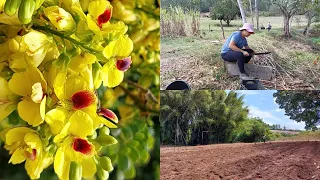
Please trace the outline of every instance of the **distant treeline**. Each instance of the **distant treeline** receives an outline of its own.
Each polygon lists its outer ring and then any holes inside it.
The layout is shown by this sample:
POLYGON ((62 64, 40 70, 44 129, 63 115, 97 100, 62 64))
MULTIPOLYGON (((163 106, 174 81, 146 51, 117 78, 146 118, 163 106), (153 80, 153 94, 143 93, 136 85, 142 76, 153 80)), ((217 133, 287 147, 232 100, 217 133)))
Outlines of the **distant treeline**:
MULTIPOLYGON (((201 11, 199 12, 209 12, 211 8, 215 5, 216 2, 221 1, 225 1, 223 0, 161 0, 161 7, 162 9, 166 9, 170 7, 171 6, 178 6, 182 7, 186 9, 196 9, 201 11)), ((258 9, 260 13, 259 14, 263 16, 264 15, 268 16, 273 15, 281 15, 280 11, 275 7, 272 4, 270 0, 259 0, 258 3, 258 9)), ((243 8, 245 9, 247 15, 250 15, 250 5, 249 1, 242 1, 243 8)), ((253 8, 255 4, 255 0, 251 0, 251 4, 253 8)), ((234 2, 237 3, 237 1, 234 2)), ((228 3, 230 2, 225 2, 228 3)))

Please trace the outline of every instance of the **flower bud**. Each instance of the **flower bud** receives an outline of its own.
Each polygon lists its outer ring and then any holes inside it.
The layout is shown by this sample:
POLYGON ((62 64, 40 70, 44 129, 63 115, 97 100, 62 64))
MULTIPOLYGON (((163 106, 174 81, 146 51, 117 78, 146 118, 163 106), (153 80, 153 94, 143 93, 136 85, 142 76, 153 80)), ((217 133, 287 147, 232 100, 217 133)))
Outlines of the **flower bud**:
POLYGON ((70 165, 69 175, 69 179, 72 180, 81 180, 82 178, 82 167, 80 163, 78 162, 72 161, 70 165))
POLYGON ((110 172, 114 169, 110 158, 106 156, 102 157, 99 159, 101 167, 105 170, 109 172, 110 172))
POLYGON ((103 169, 100 165, 97 165, 97 175, 99 179, 104 180, 109 178, 109 173, 103 169))
POLYGON ((118 141, 113 137, 108 135, 104 135, 102 136, 98 136, 100 137, 96 138, 97 142, 102 146, 112 145, 117 143, 118 141))
POLYGON ((102 136, 108 136, 110 133, 110 129, 107 127, 105 126, 101 128, 99 132, 99 135, 102 136))

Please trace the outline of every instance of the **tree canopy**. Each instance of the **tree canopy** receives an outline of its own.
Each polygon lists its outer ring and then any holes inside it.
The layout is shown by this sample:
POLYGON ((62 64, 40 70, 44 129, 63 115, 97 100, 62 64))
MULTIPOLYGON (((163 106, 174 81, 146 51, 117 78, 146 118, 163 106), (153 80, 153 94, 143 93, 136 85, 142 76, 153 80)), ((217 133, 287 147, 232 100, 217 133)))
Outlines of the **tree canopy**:
POLYGON ((285 110, 285 114, 291 117, 289 118, 293 120, 294 120, 298 122, 305 122, 306 126, 304 127, 308 130, 314 130, 318 129, 316 125, 319 125, 320 115, 320 91, 278 91, 273 95, 276 99, 276 103, 278 103, 280 108, 285 110))
POLYGON ((223 0, 219 1, 216 1, 214 4, 210 13, 211 13, 211 18, 215 20, 225 21, 228 25, 229 25, 232 20, 234 20, 238 15, 239 17, 241 16, 239 8, 236 1, 230 0, 223 0))

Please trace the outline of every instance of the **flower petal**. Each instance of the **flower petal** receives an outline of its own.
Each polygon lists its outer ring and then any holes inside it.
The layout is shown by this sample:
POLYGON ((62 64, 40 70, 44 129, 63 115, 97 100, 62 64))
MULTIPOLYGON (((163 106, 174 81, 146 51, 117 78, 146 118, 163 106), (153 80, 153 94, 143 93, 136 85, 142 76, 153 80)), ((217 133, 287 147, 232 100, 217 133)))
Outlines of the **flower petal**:
MULTIPOLYGON (((32 149, 36 149, 37 151, 35 152, 39 153, 41 151, 42 147, 42 142, 39 136, 40 135, 38 135, 34 133, 30 132, 26 134, 24 138, 24 142, 32 149)), ((38 157, 38 154, 37 155, 38 157)))
POLYGON ((20 142, 24 142, 24 136, 28 133, 33 131, 34 130, 24 127, 16 127, 18 128, 13 128, 7 131, 6 135, 5 136, 5 141, 7 145, 12 145, 13 143, 20 142))
POLYGON ((47 87, 46 83, 42 74, 38 68, 34 67, 28 67, 25 72, 14 73, 8 85, 9 85, 9 89, 16 94, 23 96, 30 96, 32 93, 32 86, 36 83, 41 83, 41 85, 44 91, 46 91, 47 87))
POLYGON ((23 154, 25 150, 22 148, 17 148, 12 155, 9 161, 9 163, 15 164, 19 164, 26 160, 25 156, 23 154))
POLYGON ((58 179, 68 180, 69 178, 70 161, 66 161, 64 157, 65 157, 64 154, 63 149, 60 147, 57 151, 55 156, 54 163, 54 170, 57 175, 60 178, 58 179))
POLYGON ((89 87, 86 81, 83 77, 76 75, 70 75, 65 82, 64 87, 64 97, 67 99, 71 100, 71 98, 75 93, 80 91, 89 90, 89 87))
POLYGON ((30 78, 28 78, 28 74, 25 70, 25 72, 14 73, 12 77, 9 82, 9 89, 16 94, 20 95, 21 96, 27 96, 32 94, 32 90, 31 88, 33 84, 30 78))
POLYGON ((78 110, 70 117, 69 122, 71 123, 69 128, 69 132, 74 135, 81 138, 84 138, 89 135, 92 135, 94 131, 93 126, 93 121, 91 117, 87 114, 80 110, 78 110))
POLYGON ((44 122, 45 111, 46 97, 42 100, 41 104, 35 103, 29 99, 26 99, 18 103, 18 112, 21 118, 25 121, 30 125, 34 126, 34 127, 39 125, 44 122))
POLYGON ((46 114, 45 119, 46 122, 50 127, 51 132, 56 135, 59 134, 64 126, 67 119, 68 114, 68 110, 60 108, 56 108, 51 110, 46 114))
POLYGON ((103 85, 112 88, 118 86, 123 80, 124 76, 124 72, 123 71, 119 71, 115 66, 115 64, 111 65, 108 63, 106 63, 103 67, 102 71, 103 75, 103 85))
POLYGON ((112 6, 109 1, 102 0, 98 0, 96 1, 91 1, 88 7, 88 11, 91 16, 93 16, 93 17, 96 21, 99 17, 101 15, 108 9, 110 9, 111 12, 112 10, 112 6))
POLYGON ((85 178, 92 178, 96 172, 96 165, 93 159, 94 158, 85 158, 87 159, 83 159, 81 163, 82 167, 82 176, 85 178))

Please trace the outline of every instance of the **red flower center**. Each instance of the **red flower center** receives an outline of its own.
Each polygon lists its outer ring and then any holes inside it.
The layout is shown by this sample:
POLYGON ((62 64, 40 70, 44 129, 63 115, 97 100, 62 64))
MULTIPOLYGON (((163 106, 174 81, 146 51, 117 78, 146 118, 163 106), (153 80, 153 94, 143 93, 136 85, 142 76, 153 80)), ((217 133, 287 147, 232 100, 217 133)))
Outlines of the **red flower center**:
POLYGON ((73 103, 73 108, 79 110, 77 109, 81 109, 87 107, 91 105, 95 102, 95 96, 92 92, 88 91, 82 91, 75 93, 71 98, 71 99, 73 103))
POLYGON ((87 154, 86 155, 91 153, 92 149, 91 144, 89 144, 87 140, 78 138, 76 138, 73 143, 73 148, 74 150, 83 154, 87 154))
POLYGON ((117 69, 121 71, 127 71, 129 69, 132 62, 130 57, 126 57, 128 58, 125 58, 121 60, 117 60, 116 65, 117 69))
POLYGON ((31 153, 27 151, 25 151, 25 157, 33 161, 36 159, 37 151, 36 149, 32 149, 32 152, 31 153))
POLYGON ((99 18, 97 19, 99 27, 101 28, 102 24, 106 23, 107 22, 111 19, 112 10, 111 8, 107 8, 104 12, 104 13, 97 17, 99 18))

